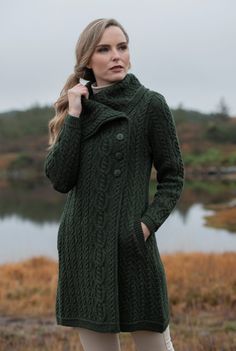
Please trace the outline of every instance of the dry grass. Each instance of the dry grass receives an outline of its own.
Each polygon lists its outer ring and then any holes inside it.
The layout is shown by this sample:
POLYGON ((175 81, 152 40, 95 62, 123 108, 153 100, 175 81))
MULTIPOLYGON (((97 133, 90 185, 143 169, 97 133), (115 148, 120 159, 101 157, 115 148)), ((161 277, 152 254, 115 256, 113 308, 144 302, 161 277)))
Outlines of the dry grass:
POLYGON ((203 310, 211 308, 222 307, 231 309, 236 307, 236 252, 227 253, 229 252, 220 254, 212 253, 207 254, 201 253, 180 253, 164 256, 163 260, 168 278, 169 293, 171 301, 171 304, 175 312, 179 310, 183 311, 196 310, 203 310))
MULTIPOLYGON (((176 351, 236 351, 236 252, 219 254, 189 253, 180 253, 162 256, 163 262, 166 270, 171 308, 171 334, 174 346, 176 351)), ((1 314, 0 321, 0 351, 44 351, 48 350, 53 351, 71 350, 82 351, 79 339, 78 331, 74 328, 63 327, 55 325, 54 308, 57 278, 57 263, 44 257, 39 257, 19 263, 0 265, 0 274, 1 278, 0 293, 1 304, 0 309, 1 314)), ((135 347, 131 337, 130 333, 121 333, 120 338, 123 351, 135 351, 135 347)))
POLYGON ((4 153, 6 154, 1 153, 0 164, 0 172, 1 170, 3 171, 9 166, 11 162, 17 158, 17 153, 4 153))
POLYGON ((55 293, 57 280, 57 266, 56 262, 43 257, 38 257, 18 263, 7 264, 0 266, 1 283, 0 288, 0 298, 1 302, 0 311, 1 314, 16 315, 27 315, 34 316, 51 315, 53 312, 53 301, 55 297, 55 293))
POLYGON ((236 263, 236 252, 218 254, 214 253, 209 254, 199 253, 181 253, 170 255, 163 257, 164 262, 167 274, 169 293, 171 303, 172 319, 171 327, 174 344, 177 350, 182 351, 236 351, 236 263))
POLYGON ((219 208, 212 206, 209 205, 207 208, 212 209, 217 211, 212 215, 203 217, 206 219, 206 225, 210 227, 226 229, 234 233, 236 232, 236 207, 229 207, 225 206, 225 208, 219 208))

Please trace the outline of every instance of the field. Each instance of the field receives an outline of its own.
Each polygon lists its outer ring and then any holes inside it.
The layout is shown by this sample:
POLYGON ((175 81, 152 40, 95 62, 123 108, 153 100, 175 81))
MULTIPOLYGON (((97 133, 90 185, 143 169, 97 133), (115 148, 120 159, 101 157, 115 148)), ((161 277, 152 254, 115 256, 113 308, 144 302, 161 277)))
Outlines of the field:
MULTIPOLYGON (((236 351, 236 252, 219 254, 211 253, 179 253, 161 256, 166 270, 171 308, 171 317, 170 330, 175 351, 236 351)), ((22 262, 0 265, 0 272, 1 281, 0 290, 0 351, 82 351, 78 331, 74 328, 57 326, 55 322, 54 306, 57 278, 57 262, 44 257, 37 257, 22 262)), ((120 333, 122 351, 135 351, 135 346, 129 333, 120 333)))

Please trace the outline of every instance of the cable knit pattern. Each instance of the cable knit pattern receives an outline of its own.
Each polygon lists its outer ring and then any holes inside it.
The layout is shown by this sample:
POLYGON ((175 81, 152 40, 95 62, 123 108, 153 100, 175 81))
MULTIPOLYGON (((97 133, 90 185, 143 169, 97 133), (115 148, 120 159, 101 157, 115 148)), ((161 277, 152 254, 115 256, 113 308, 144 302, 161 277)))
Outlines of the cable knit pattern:
POLYGON ((89 91, 89 99, 82 97, 82 112, 79 118, 67 114, 57 142, 45 158, 44 171, 55 190, 67 194, 58 232, 57 245, 59 262, 57 292, 55 308, 57 323, 66 326, 82 327, 101 332, 114 332, 142 330, 164 331, 169 323, 170 315, 166 276, 156 241, 155 233, 171 213, 180 197, 184 182, 184 168, 173 116, 165 100, 164 96, 143 86, 134 74, 128 73, 124 79, 101 90, 94 95, 90 82, 86 84, 89 91), (155 168, 157 183, 154 199, 149 203, 149 183, 152 164, 155 168), (150 235, 145 242, 141 225, 142 220, 150 230, 150 235))

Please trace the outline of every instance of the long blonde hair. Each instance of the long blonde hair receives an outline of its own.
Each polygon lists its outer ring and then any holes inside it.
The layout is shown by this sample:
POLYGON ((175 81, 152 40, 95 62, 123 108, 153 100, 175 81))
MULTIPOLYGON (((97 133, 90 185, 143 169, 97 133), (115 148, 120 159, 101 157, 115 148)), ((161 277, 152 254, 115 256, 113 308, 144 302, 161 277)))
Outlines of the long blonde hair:
POLYGON ((123 32, 125 36, 128 44, 129 42, 129 37, 127 33, 121 24, 116 20, 112 18, 107 19, 105 18, 102 18, 91 21, 85 28, 81 33, 78 40, 76 44, 75 52, 76 58, 76 63, 74 67, 74 72, 68 78, 63 88, 60 93, 59 97, 53 105, 55 110, 55 116, 50 120, 48 124, 49 134, 49 147, 46 149, 49 150, 53 147, 57 140, 58 136, 63 124, 69 108, 68 97, 67 93, 69 89, 80 82, 80 78, 94 82, 96 81, 92 69, 89 69, 86 67, 94 51, 96 46, 100 40, 106 28, 113 25, 119 27, 123 32))

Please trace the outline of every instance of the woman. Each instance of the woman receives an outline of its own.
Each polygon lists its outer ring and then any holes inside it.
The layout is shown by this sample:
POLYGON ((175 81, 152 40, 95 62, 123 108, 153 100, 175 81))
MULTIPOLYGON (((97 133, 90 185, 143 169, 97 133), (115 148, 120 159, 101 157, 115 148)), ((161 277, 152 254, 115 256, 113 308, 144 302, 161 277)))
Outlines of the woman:
POLYGON ((49 124, 50 144, 44 167, 45 173, 56 191, 67 194, 65 206, 61 216, 57 243, 59 262, 59 272, 56 303, 56 313, 57 323, 64 326, 78 327, 81 341, 85 351, 115 351, 120 350, 118 332, 131 332, 138 351, 173 350, 169 329, 170 313, 165 272, 156 242, 155 233, 173 210, 181 194, 184 180, 184 168, 173 118, 164 96, 143 86, 135 75, 127 72, 130 67, 129 38, 124 28, 115 19, 99 19, 91 22, 81 34, 76 47, 76 63, 73 74, 69 78, 55 104, 56 114, 49 124), (149 205, 149 180, 153 162, 156 172, 157 185, 155 196, 149 205), (80 77, 89 81, 86 85, 80 84, 80 77))

